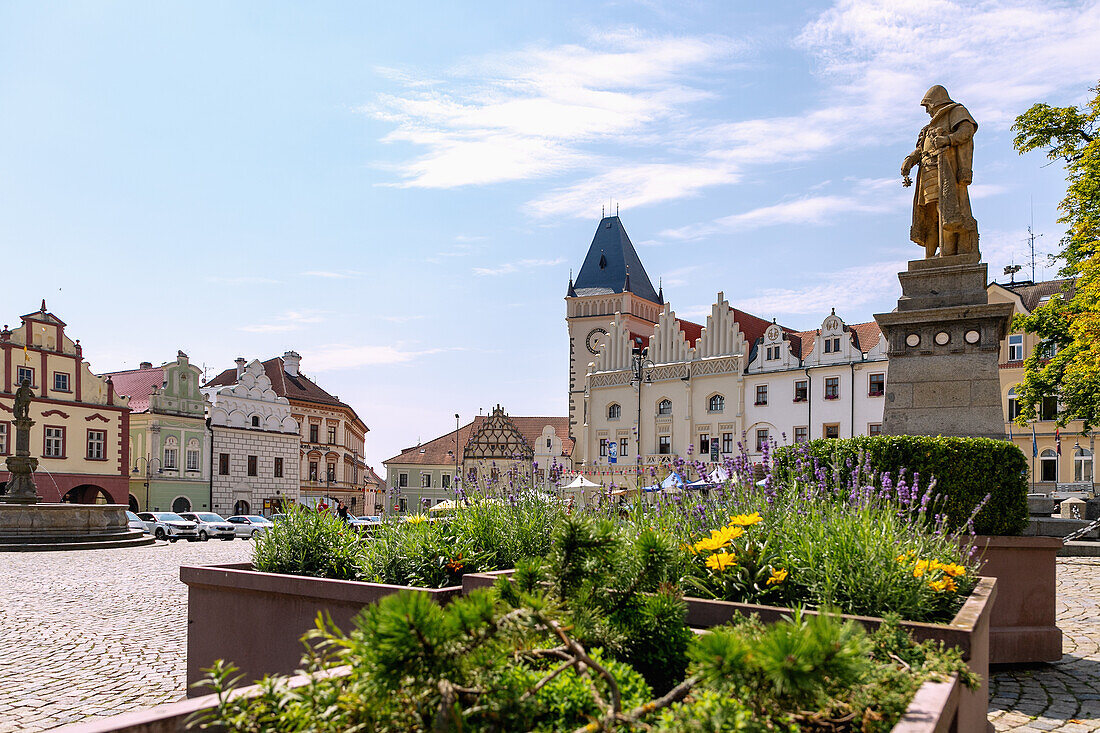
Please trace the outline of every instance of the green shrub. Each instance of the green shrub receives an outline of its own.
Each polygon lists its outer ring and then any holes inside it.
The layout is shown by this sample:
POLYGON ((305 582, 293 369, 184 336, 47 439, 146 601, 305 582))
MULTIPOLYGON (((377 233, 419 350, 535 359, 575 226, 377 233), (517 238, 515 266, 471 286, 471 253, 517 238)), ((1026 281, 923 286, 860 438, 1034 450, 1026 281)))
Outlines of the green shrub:
POLYGON ((935 478, 934 494, 941 502, 936 509, 946 513, 951 527, 962 527, 988 495, 988 500, 974 519, 973 529, 976 534, 995 535, 1019 535, 1027 525, 1027 461, 1020 449, 1011 442, 980 438, 929 437, 924 436, 865 436, 838 440, 819 439, 802 446, 781 447, 775 455, 780 475, 806 450, 828 468, 826 479, 832 485, 862 459, 875 471, 890 472, 896 481, 901 470, 905 469, 908 477, 919 474, 922 485, 935 478))
POLYGON ((344 521, 330 513, 313 511, 306 508, 296 507, 289 510, 286 517, 279 520, 266 532, 258 534, 253 541, 253 566, 257 571, 345 580, 359 580, 363 575, 362 538, 344 521))

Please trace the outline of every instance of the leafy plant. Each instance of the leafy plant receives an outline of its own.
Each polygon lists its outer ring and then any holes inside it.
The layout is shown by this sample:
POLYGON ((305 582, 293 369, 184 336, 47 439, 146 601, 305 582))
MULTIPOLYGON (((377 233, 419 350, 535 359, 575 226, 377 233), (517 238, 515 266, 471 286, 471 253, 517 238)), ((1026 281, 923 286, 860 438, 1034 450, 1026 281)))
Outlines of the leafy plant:
POLYGON ((253 566, 257 571, 347 580, 360 579, 364 575, 362 538, 347 523, 331 513, 313 511, 304 507, 291 507, 285 517, 276 522, 268 531, 257 535, 253 541, 253 566))

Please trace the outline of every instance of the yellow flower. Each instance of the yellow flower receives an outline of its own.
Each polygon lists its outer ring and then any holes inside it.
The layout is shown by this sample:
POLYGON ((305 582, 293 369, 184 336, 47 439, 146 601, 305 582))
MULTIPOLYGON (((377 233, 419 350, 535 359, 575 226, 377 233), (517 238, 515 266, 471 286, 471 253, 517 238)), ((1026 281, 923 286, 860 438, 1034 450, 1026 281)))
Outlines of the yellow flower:
POLYGON ((731 526, 733 525, 711 531, 711 538, 715 540, 720 540, 723 545, 726 544, 739 537, 744 533, 744 529, 739 526, 731 526))
POLYGON ((731 517, 730 526, 751 526, 759 523, 763 521, 758 512, 754 512, 752 515, 741 514, 731 517))
POLYGON ((716 550, 727 544, 725 541, 721 541, 712 536, 700 540, 693 545, 693 549, 697 554, 700 552, 708 552, 716 550))
POLYGON ((407 516, 406 522, 410 524, 418 524, 423 523, 427 521, 427 517, 422 514, 418 514, 414 515, 407 516))
POLYGON ((782 583, 788 575, 788 571, 785 569, 781 569, 777 570, 773 570, 770 577, 765 585, 770 585, 782 583))
POLYGON ((929 587, 938 592, 951 591, 956 591, 957 586, 953 579, 949 577, 945 577, 937 581, 929 581, 929 587))
POLYGON ((730 553, 724 551, 713 554, 707 559, 706 564, 709 568, 720 571, 724 570, 728 567, 736 564, 736 556, 730 553))
POLYGON ((898 556, 896 559, 899 564, 907 564, 914 555, 914 552, 908 552, 898 556))
POLYGON ((960 577, 966 574, 966 567, 956 564, 944 564, 940 563, 939 568, 947 575, 953 577, 960 577))
POLYGON ((929 561, 922 560, 917 562, 914 566, 912 571, 915 578, 919 578, 923 576, 929 567, 929 561))

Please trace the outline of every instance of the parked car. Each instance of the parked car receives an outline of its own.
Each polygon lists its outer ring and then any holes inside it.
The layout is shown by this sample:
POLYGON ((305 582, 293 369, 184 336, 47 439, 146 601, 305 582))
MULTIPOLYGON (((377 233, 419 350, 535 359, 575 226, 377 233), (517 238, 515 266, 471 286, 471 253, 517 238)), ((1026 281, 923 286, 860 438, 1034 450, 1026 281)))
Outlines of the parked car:
POLYGON ((128 520, 128 525, 129 529, 136 530, 143 532, 147 532, 148 530, 145 524, 138 515, 130 511, 126 511, 126 515, 128 520))
POLYGON ((281 521, 287 519, 289 515, 284 513, 277 513, 272 515, 271 520, 273 523, 281 521))
POLYGON ((273 526, 273 523, 265 517, 258 515, 237 515, 228 518, 226 521, 234 525, 235 532, 237 537, 248 538, 253 538, 266 531, 273 526))
POLYGON ((199 539, 204 542, 211 538, 226 540, 233 540, 236 536, 235 525, 229 522, 218 514, 210 512, 187 512, 180 515, 185 519, 195 522, 197 526, 199 539))
POLYGON ((199 539, 197 526, 194 522, 186 520, 174 512, 144 512, 137 515, 143 522, 147 531, 154 535, 158 539, 166 539, 171 542, 184 538, 194 542, 199 539))
POLYGON ((349 517, 348 523, 354 527, 371 526, 381 524, 382 519, 381 516, 368 515, 358 516, 359 517, 353 516, 349 517))

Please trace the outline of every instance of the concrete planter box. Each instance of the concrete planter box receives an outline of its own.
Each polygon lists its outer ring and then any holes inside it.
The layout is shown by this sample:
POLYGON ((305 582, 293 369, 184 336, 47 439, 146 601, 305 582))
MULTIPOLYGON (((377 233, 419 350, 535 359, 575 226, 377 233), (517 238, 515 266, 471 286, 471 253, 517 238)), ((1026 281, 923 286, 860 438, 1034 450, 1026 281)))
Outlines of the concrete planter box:
MULTIPOLYGON (((980 577, 977 585, 960 610, 950 622, 943 624, 904 621, 900 624, 918 641, 937 640, 960 649, 970 669, 982 679, 981 687, 975 691, 960 689, 958 704, 959 731, 993 730, 987 721, 988 697, 990 623, 998 591, 998 581, 991 577, 980 577)), ((776 622, 791 614, 792 609, 779 607, 686 597, 688 625, 694 628, 708 628, 724 624, 736 617, 757 614, 763 622, 776 622)), ((502 571, 495 573, 469 574, 463 577, 463 592, 493 585, 499 575, 509 575, 513 571, 502 571)), ((845 614, 843 618, 855 620, 870 630, 877 628, 882 619, 845 614)), ((906 730, 926 730, 921 727, 906 730)), ((927 728, 930 732, 940 728, 927 728)))
POLYGON ((1056 625, 1056 557, 1063 546, 1062 539, 1055 537, 978 536, 974 542, 985 561, 981 571, 982 576, 997 578, 997 600, 993 607, 990 625, 990 664, 1010 664, 1059 661, 1062 656, 1062 632, 1056 625))
MULTIPOLYGON (((216 695, 207 695, 179 702, 164 704, 143 710, 87 722, 74 724, 55 729, 55 733, 183 733, 188 730, 186 721, 195 714, 213 709, 217 703, 216 695)), ((962 730, 958 724, 958 711, 961 686, 956 675, 943 682, 926 682, 918 689, 902 717, 890 733, 945 733, 962 730)), ((288 680, 288 687, 295 688, 308 683, 310 676, 300 675, 288 680)), ((239 689, 237 696, 252 696, 258 693, 257 687, 239 689)), ((340 674, 339 668, 325 674, 340 674)))
POLYGON ((224 659, 238 666, 248 681, 258 680, 267 674, 292 674, 298 669, 305 649, 299 639, 314 626, 318 613, 325 612, 340 629, 348 630, 356 614, 364 607, 401 590, 409 590, 427 594, 440 603, 446 603, 463 592, 461 586, 433 589, 266 573, 253 570, 250 563, 210 566, 183 566, 180 570, 180 580, 188 586, 187 682, 189 697, 200 693, 190 685, 204 677, 202 669, 209 668, 216 659, 224 659))

